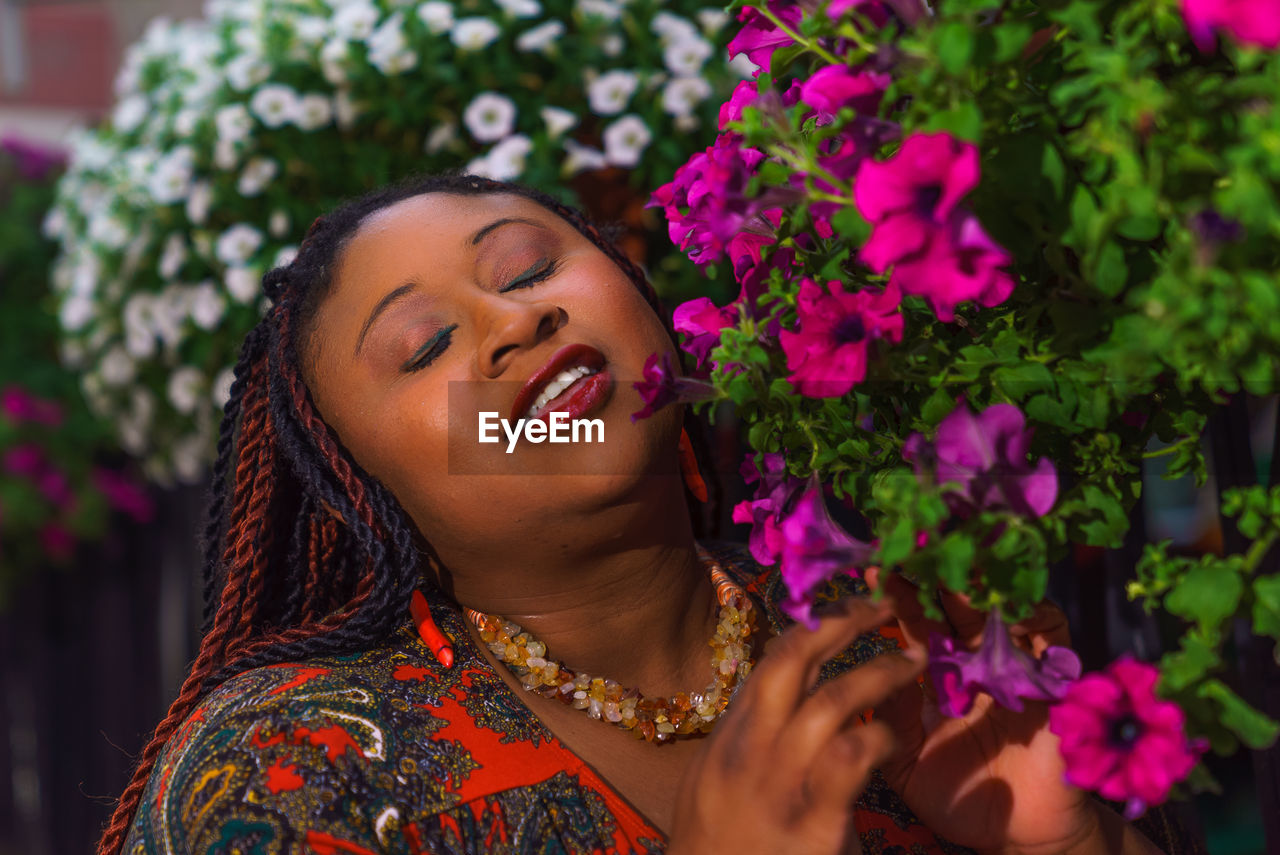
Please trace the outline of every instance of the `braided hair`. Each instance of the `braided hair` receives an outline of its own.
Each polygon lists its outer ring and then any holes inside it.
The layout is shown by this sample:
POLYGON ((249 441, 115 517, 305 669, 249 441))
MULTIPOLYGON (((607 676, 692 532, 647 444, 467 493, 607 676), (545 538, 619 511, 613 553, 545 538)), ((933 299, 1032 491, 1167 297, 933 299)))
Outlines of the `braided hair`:
MULTIPOLYGON (((351 200, 314 222, 291 264, 267 272, 262 282, 272 307, 244 341, 220 428, 204 542, 204 634, 195 661, 176 698, 149 741, 99 843, 98 855, 118 855, 160 751, 199 702, 226 679, 256 667, 372 648, 402 623, 413 589, 431 584, 422 568, 421 537, 391 492, 357 465, 317 413, 304 381, 299 346, 329 290, 343 247, 369 215, 406 199, 431 192, 460 195, 515 194, 536 202, 577 228, 627 274, 677 343, 676 335, 644 273, 578 211, 532 188, 469 176, 438 175, 410 179, 351 200)), ((718 522, 719 483, 708 478, 712 496, 704 517, 688 494, 696 535, 707 534, 718 522)), ((685 425, 703 472, 710 472, 701 425, 686 408, 685 425)))

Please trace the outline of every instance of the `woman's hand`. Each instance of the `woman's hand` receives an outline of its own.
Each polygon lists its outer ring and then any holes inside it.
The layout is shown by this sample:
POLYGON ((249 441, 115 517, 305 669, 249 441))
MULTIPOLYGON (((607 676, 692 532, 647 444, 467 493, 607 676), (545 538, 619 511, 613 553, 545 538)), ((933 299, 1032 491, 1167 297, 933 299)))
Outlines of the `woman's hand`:
MULTIPOLYGON (((875 709, 875 719, 891 727, 897 748, 880 767, 890 785, 929 829, 956 843, 986 852, 1064 853, 1097 837, 1102 819, 1098 808, 1085 792, 1065 783, 1057 737, 1048 730, 1048 704, 1026 701, 1022 713, 997 705, 989 695, 979 693, 970 712, 961 718, 943 718, 928 678, 920 689, 912 685, 875 709)), ((967 597, 944 592, 941 598, 947 622, 928 620, 918 601, 915 588, 896 574, 885 578, 875 569, 866 578, 873 589, 882 586, 909 649, 926 650, 930 631, 955 638, 958 647, 976 650, 986 622, 985 614, 970 607, 967 597)), ((1070 646, 1070 635, 1064 613, 1046 601, 1037 606, 1031 618, 1009 627, 1014 644, 1037 658, 1051 645, 1070 646)))
POLYGON ((861 852, 851 810, 871 771, 889 757, 894 747, 890 729, 881 723, 862 724, 858 715, 907 685, 913 687, 923 666, 923 657, 887 653, 824 684, 810 695, 821 665, 862 634, 880 627, 889 617, 888 609, 859 598, 843 602, 812 631, 794 626, 774 640, 681 781, 668 850, 671 855, 777 853, 800 855, 861 852))

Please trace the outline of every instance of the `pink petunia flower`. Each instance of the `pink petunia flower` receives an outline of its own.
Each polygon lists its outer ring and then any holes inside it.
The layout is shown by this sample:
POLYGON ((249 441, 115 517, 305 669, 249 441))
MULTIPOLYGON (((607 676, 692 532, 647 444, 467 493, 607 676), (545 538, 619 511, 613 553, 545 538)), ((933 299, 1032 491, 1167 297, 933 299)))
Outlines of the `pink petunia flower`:
POLYGON ((743 108, 754 103, 758 96, 758 85, 756 79, 740 81, 731 94, 729 99, 721 105, 718 117, 718 129, 723 131, 730 122, 741 120, 743 108))
POLYGON ((699 297, 681 304, 673 313, 673 328, 686 337, 680 347, 696 359, 696 366, 701 368, 708 358, 710 351, 720 343, 720 330, 734 325, 738 317, 736 308, 732 306, 718 308, 708 297, 699 297))
POLYGON ((882 95, 892 81, 888 74, 865 70, 856 72, 843 65, 829 65, 816 72, 801 85, 800 100, 817 111, 819 124, 828 124, 841 108, 851 105, 859 115, 876 115, 882 95))
POLYGON ((818 623, 811 613, 814 595, 823 584, 840 574, 856 575, 871 557, 874 547, 851 536, 832 520, 826 508, 821 487, 814 476, 778 526, 781 563, 780 574, 788 590, 788 598, 780 604, 781 609, 794 619, 813 629, 818 623))
POLYGON ((971 301, 987 307, 1001 304, 1010 296, 1015 286, 1014 280, 1003 268, 1012 263, 1012 257, 986 234, 975 216, 966 211, 956 210, 943 227, 928 231, 921 251, 897 261, 891 277, 904 293, 925 296, 938 319, 947 322, 954 320, 956 305, 971 301))
POLYGON ((1076 654, 1068 648, 1050 645, 1038 660, 1014 646, 998 608, 989 612, 979 649, 972 652, 958 649, 953 639, 932 633, 929 639, 929 669, 941 713, 951 717, 961 717, 969 712, 978 693, 986 693, 1002 706, 1015 711, 1023 710, 1022 700, 1048 701, 1063 698, 1071 682, 1081 675, 1081 663, 1076 654))
POLYGON ((1182 0, 1182 12, 1189 32, 1195 44, 1203 53, 1214 50, 1217 30, 1224 30, 1238 43, 1274 50, 1280 46, 1280 0, 1182 0))
POLYGON ((801 283, 797 300, 798 316, 796 331, 784 330, 778 334, 791 373, 788 378, 801 394, 812 397, 837 397, 846 393, 866 376, 868 346, 873 339, 886 339, 895 343, 902 339, 903 319, 898 310, 901 295, 892 285, 881 292, 862 291, 847 293, 838 281, 831 281, 825 290, 807 278, 801 283))
POLYGON ((854 196, 859 211, 874 227, 860 254, 861 261, 878 273, 924 248, 930 234, 946 224, 961 199, 978 184, 980 173, 978 153, 974 145, 958 140, 946 133, 909 135, 896 154, 882 162, 868 160, 862 164, 855 179, 854 196))
POLYGON ((147 491, 138 483, 123 473, 99 467, 93 471, 93 482, 112 508, 123 512, 136 521, 143 523, 149 522, 155 517, 155 505, 147 491))
POLYGON ((63 410, 56 401, 38 398, 17 385, 10 385, 0 392, 0 411, 12 421, 17 424, 28 422, 50 427, 58 427, 63 421, 63 410))
POLYGON ((1159 675, 1157 667, 1136 661, 1127 655, 1112 663, 1104 672, 1089 673, 1074 683, 1061 701, 1049 709, 1049 729, 1061 738, 1060 750, 1066 766, 1065 781, 1077 787, 1096 791, 1106 799, 1126 802, 1125 817, 1133 820, 1151 806, 1164 802, 1173 784, 1187 776, 1208 746, 1203 740, 1189 740, 1185 733, 1185 714, 1175 702, 1159 699, 1154 692, 1159 675))
POLYGON ((651 354, 643 367, 644 380, 631 384, 639 393, 643 403, 642 408, 631 414, 631 422, 649 417, 662 408, 674 403, 699 401, 718 397, 720 393, 707 382, 681 376, 670 352, 651 354))
POLYGON ((782 535, 778 521, 789 508, 794 497, 805 484, 787 472, 784 455, 778 453, 764 453, 764 472, 758 471, 752 455, 746 455, 740 470, 746 484, 758 483, 754 497, 738 504, 733 510, 732 519, 736 524, 749 524, 753 526, 749 538, 749 548, 756 561, 765 566, 772 566, 782 554, 782 535))
POLYGON ((963 400, 939 425, 935 442, 930 445, 920 433, 912 434, 904 444, 902 453, 905 460, 913 462, 917 475, 931 468, 935 469, 938 483, 957 483, 962 489, 946 495, 953 512, 967 516, 981 509, 1009 509, 1027 515, 1042 516, 1052 508, 1057 496, 1056 468, 1048 458, 1042 458, 1033 466, 1027 459, 1033 431, 1025 429, 1025 417, 1015 405, 993 404, 976 417, 963 400))
MULTIPOLYGON (((773 53, 777 48, 793 44, 793 39, 758 10, 745 6, 739 14, 740 29, 727 46, 729 58, 745 53, 748 60, 763 70, 768 70, 773 53)), ((775 2, 767 4, 770 10, 786 27, 794 32, 798 31, 802 14, 800 7, 792 3, 775 2)))

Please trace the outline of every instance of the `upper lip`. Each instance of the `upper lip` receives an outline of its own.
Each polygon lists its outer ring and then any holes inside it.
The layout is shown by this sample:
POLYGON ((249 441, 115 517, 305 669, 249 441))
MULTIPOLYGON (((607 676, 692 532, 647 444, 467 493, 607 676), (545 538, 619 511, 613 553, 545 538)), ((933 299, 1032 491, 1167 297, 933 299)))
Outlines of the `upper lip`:
POLYGON ((573 343, 565 346, 556 351, 545 364, 533 373, 516 395, 510 418, 513 422, 521 418, 544 388, 563 370, 580 365, 597 370, 603 367, 605 359, 602 353, 589 345, 581 343, 573 343))

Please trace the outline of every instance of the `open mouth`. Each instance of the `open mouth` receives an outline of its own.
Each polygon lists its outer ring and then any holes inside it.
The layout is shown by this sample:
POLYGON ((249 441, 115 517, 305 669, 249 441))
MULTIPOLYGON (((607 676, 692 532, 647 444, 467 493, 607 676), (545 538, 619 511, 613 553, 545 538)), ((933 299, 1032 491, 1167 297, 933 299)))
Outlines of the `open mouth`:
POLYGON ((583 344, 572 344, 560 349, 529 380, 516 396, 510 419, 541 419, 551 412, 567 412, 570 418, 576 418, 602 403, 612 388, 612 377, 605 365, 604 355, 593 347, 583 344))

